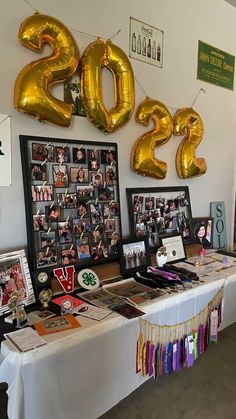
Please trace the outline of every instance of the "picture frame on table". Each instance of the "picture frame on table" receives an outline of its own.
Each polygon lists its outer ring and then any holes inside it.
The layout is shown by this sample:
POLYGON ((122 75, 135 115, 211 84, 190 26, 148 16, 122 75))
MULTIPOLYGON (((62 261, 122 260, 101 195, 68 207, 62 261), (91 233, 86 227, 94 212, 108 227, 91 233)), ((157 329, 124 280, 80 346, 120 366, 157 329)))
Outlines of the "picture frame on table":
POLYGON ((118 252, 120 261, 120 271, 122 276, 127 277, 139 271, 143 270, 147 268, 147 266, 151 265, 151 256, 148 244, 148 236, 144 236, 140 237, 135 237, 117 241, 118 252))
POLYGON ((161 244, 165 249, 165 253, 167 257, 166 263, 174 263, 186 260, 187 257, 182 235, 180 234, 175 234, 171 235, 161 236, 161 244))
POLYGON ((25 251, 24 249, 20 250, 5 253, 0 255, 0 315, 11 312, 8 306, 8 303, 13 293, 19 296, 19 301, 25 305, 31 304, 35 302, 35 296, 25 251))
POLYGON ((177 234, 181 234, 183 237, 184 244, 192 242, 192 215, 189 188, 186 186, 172 186, 174 187, 128 188, 126 190, 130 230, 130 236, 137 237, 148 236, 148 243, 151 248, 156 249, 160 245, 162 236, 177 234))
POLYGON ((212 248, 213 246, 213 237, 214 219, 211 217, 193 217, 192 220, 193 242, 195 243, 202 244, 203 248, 212 248))

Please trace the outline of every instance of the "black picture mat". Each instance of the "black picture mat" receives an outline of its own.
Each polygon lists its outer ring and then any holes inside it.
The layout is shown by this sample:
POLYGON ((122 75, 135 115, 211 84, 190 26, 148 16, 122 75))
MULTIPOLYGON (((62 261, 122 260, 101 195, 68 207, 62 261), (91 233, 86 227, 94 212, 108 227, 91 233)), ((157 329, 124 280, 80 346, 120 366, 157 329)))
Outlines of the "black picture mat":
MULTIPOLYGON (((51 266, 45 266, 41 268, 37 267, 36 258, 36 252, 39 251, 36 244, 33 217, 35 215, 32 197, 32 191, 31 186, 42 186, 43 182, 39 185, 32 181, 31 172, 32 163, 39 164, 43 162, 31 159, 32 147, 33 143, 41 144, 45 146, 50 143, 51 146, 68 146, 70 149, 71 159, 70 163, 61 163, 68 166, 68 174, 70 167, 81 166, 77 163, 73 163, 73 149, 82 146, 87 149, 97 149, 100 154, 100 160, 104 158, 105 152, 111 149, 115 156, 116 162, 115 161, 116 176, 117 180, 116 185, 111 187, 115 188, 115 200, 118 204, 118 209, 115 216, 110 218, 115 218, 118 229, 119 239, 122 238, 120 211, 119 177, 118 160, 118 148, 116 143, 110 142, 103 142, 68 139, 20 135, 20 148, 21 154, 24 194, 25 206, 27 230, 28 256, 29 267, 34 280, 34 287, 37 295, 37 288, 50 286, 50 279, 54 277, 53 273, 53 269, 63 266, 61 262, 51 266), (46 283, 42 285, 36 282, 38 275, 41 271, 46 272, 49 278, 46 283), (101 151, 104 150, 103 157, 101 151)), ((114 254, 108 253, 108 257, 104 257, 99 260, 94 260, 90 258, 78 260, 78 263, 74 265, 75 269, 81 269, 85 267, 92 266, 113 261, 119 258, 118 251, 114 254)), ((57 206, 57 194, 66 190, 66 188, 53 188, 53 193, 54 205, 57 206)), ((52 171, 52 165, 59 165, 56 161, 55 150, 54 148, 54 160, 47 163, 52 171)), ((41 205, 49 206, 53 203, 50 201, 43 201, 41 205)), ((105 174, 106 172, 106 167, 111 164, 103 162, 105 174)), ((94 201, 91 197, 86 197, 83 201, 89 200, 94 201)), ((108 199, 101 202, 104 204, 108 203, 111 199, 108 199)), ((111 231, 105 236, 112 235, 111 231)), ((67 213, 71 210, 67 207, 67 213)), ((69 179, 69 189, 71 184, 69 179)), ((72 228, 72 218, 71 221, 71 230, 72 228)), ((60 245, 57 242, 57 247, 60 245)), ((106 244, 108 248, 108 242, 106 244)))
MULTIPOLYGON (((189 190, 188 186, 174 186, 172 187, 158 187, 136 188, 126 188, 126 192, 128 209, 129 219, 130 235, 133 237, 137 237, 136 230, 136 226, 137 222, 135 222, 134 201, 135 196, 139 197, 139 199, 143 200, 142 206, 144 209, 145 202, 145 198, 150 197, 154 197, 156 201, 156 199, 170 199, 171 195, 181 197, 181 196, 185 197, 188 204, 182 208, 187 208, 185 209, 188 226, 188 237, 184 237, 183 231, 180 229, 169 232, 164 231, 160 234, 157 233, 157 243, 151 245, 149 244, 150 247, 155 250, 160 246, 161 240, 161 235, 172 235, 175 233, 179 233, 183 235, 183 239, 185 244, 192 243, 192 215, 190 197, 189 190)), ((144 235, 148 234, 145 228, 146 227, 144 224, 144 235)), ((142 211, 140 213, 142 214, 146 211, 142 211)))
POLYGON ((129 277, 136 273, 144 270, 149 266, 151 265, 151 255, 149 249, 148 242, 148 238, 145 236, 141 237, 135 238, 130 238, 118 241, 118 248, 120 260, 120 269, 121 275, 125 278, 129 277), (145 250, 145 257, 142 264, 141 258, 139 263, 132 267, 128 268, 126 264, 125 253, 125 247, 129 246, 130 245, 138 246, 139 243, 141 243, 145 250))

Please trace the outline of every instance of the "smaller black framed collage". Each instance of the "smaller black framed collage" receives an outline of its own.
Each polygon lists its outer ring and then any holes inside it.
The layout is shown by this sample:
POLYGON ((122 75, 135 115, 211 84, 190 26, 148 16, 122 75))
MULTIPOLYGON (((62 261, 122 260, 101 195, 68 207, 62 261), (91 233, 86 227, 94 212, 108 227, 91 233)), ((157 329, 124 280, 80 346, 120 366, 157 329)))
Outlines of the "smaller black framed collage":
POLYGON ((182 235, 184 243, 190 243, 192 239, 192 215, 189 188, 186 186, 174 186, 172 187, 128 188, 126 190, 129 216, 130 232, 133 237, 140 237, 146 235, 148 236, 148 243, 150 247, 155 248, 161 245, 160 237, 171 235, 178 233, 182 235))
POLYGON ((80 269, 85 266, 93 265, 117 259, 118 255, 116 243, 121 237, 121 232, 117 144, 38 137, 20 135, 21 154, 24 184, 30 269, 38 271, 43 268, 53 269, 58 266, 74 265, 80 269))

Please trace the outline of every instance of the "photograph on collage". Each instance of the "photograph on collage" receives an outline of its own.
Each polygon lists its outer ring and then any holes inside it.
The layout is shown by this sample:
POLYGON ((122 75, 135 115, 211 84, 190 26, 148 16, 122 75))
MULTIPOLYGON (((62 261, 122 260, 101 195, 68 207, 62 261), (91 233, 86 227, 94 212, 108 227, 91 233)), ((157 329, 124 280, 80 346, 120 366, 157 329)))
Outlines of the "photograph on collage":
POLYGON ((73 147, 72 149, 73 163, 83 164, 87 163, 87 150, 85 148, 79 147, 77 148, 73 147))
POLYGON ((47 167, 45 163, 44 165, 38 164, 31 164, 31 179, 37 181, 46 181, 47 179, 47 167))
POLYGON ((71 159, 70 158, 70 150, 68 146, 61 146, 63 147, 56 146, 55 149, 55 158, 56 162, 60 164, 65 163, 70 163, 71 159))
POLYGON ((59 222, 58 225, 58 229, 59 243, 62 244, 66 243, 70 243, 72 242, 72 238, 71 223, 68 221, 64 222, 59 222))
POLYGON ((53 162, 54 160, 54 147, 50 145, 37 143, 33 143, 32 146, 32 160, 34 160, 44 162, 48 161, 49 162, 53 162))
POLYGON ((60 206, 56 206, 52 205, 54 206, 45 206, 45 216, 46 222, 56 222, 61 221, 61 208, 60 206))
POLYGON ((60 164, 58 165, 53 165, 53 184, 55 188, 63 188, 68 187, 68 179, 67 166, 65 165, 60 164))
POLYGON ((41 246, 42 249, 49 247, 51 247, 55 246, 56 242, 56 238, 55 231, 49 231, 51 232, 42 231, 44 232, 40 232, 40 236, 41 246))
POLYGON ((71 265, 76 264, 77 260, 77 251, 75 246, 65 247, 63 245, 61 252, 61 259, 62 265, 71 265))
POLYGON ((71 167, 70 170, 70 182, 73 183, 88 183, 88 169, 80 167, 71 167))
POLYGON ((52 248, 46 247, 48 248, 44 250, 46 251, 43 251, 36 253, 36 258, 37 268, 47 267, 54 266, 58 264, 58 259, 57 250, 52 248))

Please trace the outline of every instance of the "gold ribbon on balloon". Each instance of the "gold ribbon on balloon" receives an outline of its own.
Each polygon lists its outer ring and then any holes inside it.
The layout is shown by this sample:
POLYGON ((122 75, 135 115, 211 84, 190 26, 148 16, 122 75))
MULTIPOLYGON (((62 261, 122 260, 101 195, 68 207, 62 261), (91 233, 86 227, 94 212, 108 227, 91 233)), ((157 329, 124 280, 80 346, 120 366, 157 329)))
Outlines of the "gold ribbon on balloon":
POLYGON ((15 108, 19 111, 30 115, 41 121, 47 121, 62 126, 69 126, 72 113, 72 105, 63 102, 55 98, 50 94, 49 90, 52 84, 64 81, 72 76, 78 66, 79 54, 77 44, 72 35, 64 24, 53 17, 36 13, 34 15, 27 18, 22 22, 19 31, 18 38, 21 43, 28 48, 36 52, 42 51, 44 42, 50 44, 53 50, 51 56, 42 58, 27 64, 19 74, 15 82, 14 101, 15 108))
POLYGON ((87 116, 95 126, 106 134, 110 134, 127 123, 130 119, 133 113, 134 107, 134 76, 130 61, 126 55, 119 47, 115 45, 109 40, 103 40, 99 38, 90 44, 85 50, 81 59, 82 63, 81 90, 82 97, 87 116), (113 76, 114 86, 114 106, 108 111, 103 103, 102 90, 102 80, 101 75, 102 67, 108 68, 111 72, 113 76))
POLYGON ((148 126, 151 119, 154 124, 154 129, 143 135, 137 140, 133 147, 131 154, 131 167, 133 171, 142 175, 153 177, 159 179, 163 179, 166 177, 167 169, 167 163, 156 158, 154 154, 155 148, 161 146, 169 141, 171 137, 173 129, 173 124, 172 117, 165 105, 158 101, 147 97, 139 106, 136 113, 136 121, 144 126, 148 126))
POLYGON ((204 158, 196 158, 196 149, 202 140, 203 135, 204 131, 203 123, 200 115, 191 108, 178 109, 173 118, 174 125, 174 129, 173 133, 177 136, 186 134, 182 140, 178 148, 176 156, 176 169, 179 177, 184 179, 189 178, 196 176, 203 175, 207 170, 207 166, 206 162, 204 158))

